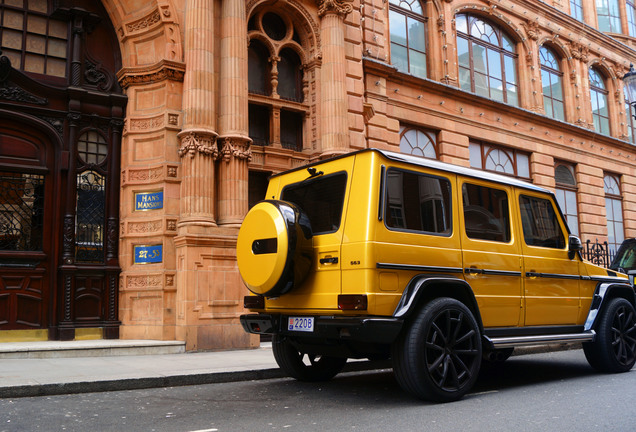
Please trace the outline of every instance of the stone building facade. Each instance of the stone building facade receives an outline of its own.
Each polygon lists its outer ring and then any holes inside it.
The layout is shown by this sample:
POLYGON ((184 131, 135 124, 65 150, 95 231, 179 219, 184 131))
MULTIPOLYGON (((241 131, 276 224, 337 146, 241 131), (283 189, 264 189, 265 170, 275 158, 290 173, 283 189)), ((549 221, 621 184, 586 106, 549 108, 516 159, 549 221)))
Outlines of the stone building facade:
MULTIPOLYGON (((16 172, 41 175, 44 218, 52 222, 28 228, 6 216, 3 224, 30 236, 46 234, 43 245, 4 241, 0 235, 0 332, 23 331, 19 337, 79 338, 97 327, 104 338, 183 340, 189 350, 257 347, 259 340, 243 332, 238 321, 246 291, 237 272, 235 246, 239 226, 250 205, 263 198, 268 175, 313 161, 368 147, 408 152, 454 164, 504 172, 556 191, 570 225, 583 241, 607 241, 612 249, 625 237, 636 237, 636 125, 624 96, 622 78, 636 58, 636 11, 630 1, 532 0, 104 0, 100 1, 0 0, 0 37, 3 60, 0 69, 0 178, 15 186, 16 172), (91 190, 104 190, 101 220, 87 224, 102 231, 82 243, 85 195, 77 191, 98 180, 106 184, 91 190), (37 38, 63 46, 57 51, 33 48, 37 38), (42 142, 34 146, 25 163, 22 142, 42 142), (11 123, 35 128, 32 134, 18 133, 11 123), (85 259, 87 249, 102 254, 91 260, 85 259), (38 33, 30 22, 48 22, 38 33), (28 315, 37 302, 39 317, 28 315), (47 100, 38 104, 24 95, 47 100)), ((15 206, 16 196, 5 193, 0 206, 15 206)), ((33 209, 32 201, 22 200, 19 208, 33 209)))

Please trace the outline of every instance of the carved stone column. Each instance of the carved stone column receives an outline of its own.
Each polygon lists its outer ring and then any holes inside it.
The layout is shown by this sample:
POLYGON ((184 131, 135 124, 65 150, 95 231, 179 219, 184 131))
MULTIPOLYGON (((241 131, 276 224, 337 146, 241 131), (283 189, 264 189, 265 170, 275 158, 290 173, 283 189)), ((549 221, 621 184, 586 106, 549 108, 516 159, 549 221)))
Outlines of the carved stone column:
POLYGON ((190 227, 212 227, 216 226, 214 215, 215 194, 214 189, 214 163, 219 154, 215 142, 216 134, 212 132, 189 130, 180 133, 181 146, 179 150, 182 164, 182 178, 180 200, 180 219, 178 228, 181 233, 196 233, 201 231, 197 229, 191 230, 190 227))
POLYGON ((349 146, 347 112, 346 61, 344 42, 345 30, 344 17, 352 11, 352 4, 343 0, 317 0, 321 22, 321 31, 323 54, 321 70, 321 101, 322 149, 324 153, 337 153, 346 151, 349 146))
POLYGON ((184 79, 183 104, 184 123, 183 130, 178 136, 181 142, 179 152, 182 163, 182 178, 180 200, 180 217, 178 228, 179 234, 200 233, 207 228, 216 226, 214 211, 215 200, 214 167, 218 151, 215 140, 217 135, 215 131, 216 123, 214 88, 214 0, 189 0, 185 14, 185 49, 184 53, 186 68, 184 79))
POLYGON ((221 151, 221 161, 219 165, 219 225, 230 227, 239 227, 248 209, 248 163, 251 157, 248 116, 248 59, 247 40, 245 36, 246 23, 245 0, 223 0, 221 15, 221 38, 220 47, 221 51, 220 92, 219 135, 218 144, 221 151))

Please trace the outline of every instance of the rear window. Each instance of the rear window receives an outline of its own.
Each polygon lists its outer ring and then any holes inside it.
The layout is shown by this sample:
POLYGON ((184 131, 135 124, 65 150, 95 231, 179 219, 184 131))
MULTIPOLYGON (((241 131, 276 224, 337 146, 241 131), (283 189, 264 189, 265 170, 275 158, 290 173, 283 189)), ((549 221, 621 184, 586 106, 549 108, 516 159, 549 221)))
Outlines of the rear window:
POLYGON ((311 223, 312 231, 314 235, 336 232, 339 228, 341 223, 347 177, 346 173, 342 172, 325 176, 318 177, 294 184, 288 186, 284 188, 281 195, 281 199, 295 204, 301 208, 307 215, 311 223))

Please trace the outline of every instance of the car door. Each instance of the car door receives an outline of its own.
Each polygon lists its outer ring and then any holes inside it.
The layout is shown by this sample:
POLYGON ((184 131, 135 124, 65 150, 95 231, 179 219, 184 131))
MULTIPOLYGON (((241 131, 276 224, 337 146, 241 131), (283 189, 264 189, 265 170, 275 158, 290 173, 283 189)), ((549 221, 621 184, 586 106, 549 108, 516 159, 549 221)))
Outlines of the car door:
POLYGON ((580 304, 580 260, 568 257, 568 231, 553 197, 530 191, 517 192, 516 202, 519 208, 522 237, 524 294, 525 298, 525 326, 560 325, 575 325, 578 319, 580 304))
POLYGON ((459 177, 458 189, 461 193, 460 213, 462 230, 461 237, 464 273, 465 280, 470 284, 476 297, 485 327, 508 327, 520 325, 522 298, 520 246, 514 232, 512 221, 515 213, 510 200, 514 198, 512 188, 504 185, 492 184, 471 179, 463 179, 459 177))

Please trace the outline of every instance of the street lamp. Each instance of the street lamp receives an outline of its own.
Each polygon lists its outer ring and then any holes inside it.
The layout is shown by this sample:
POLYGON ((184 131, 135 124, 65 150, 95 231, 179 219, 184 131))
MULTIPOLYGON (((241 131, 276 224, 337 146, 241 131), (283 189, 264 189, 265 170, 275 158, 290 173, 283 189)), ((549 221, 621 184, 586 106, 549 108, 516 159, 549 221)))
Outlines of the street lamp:
POLYGON ((630 64, 630 70, 624 75, 623 80, 625 87, 625 96, 628 103, 635 109, 631 111, 636 119, 636 70, 632 64, 630 64))

